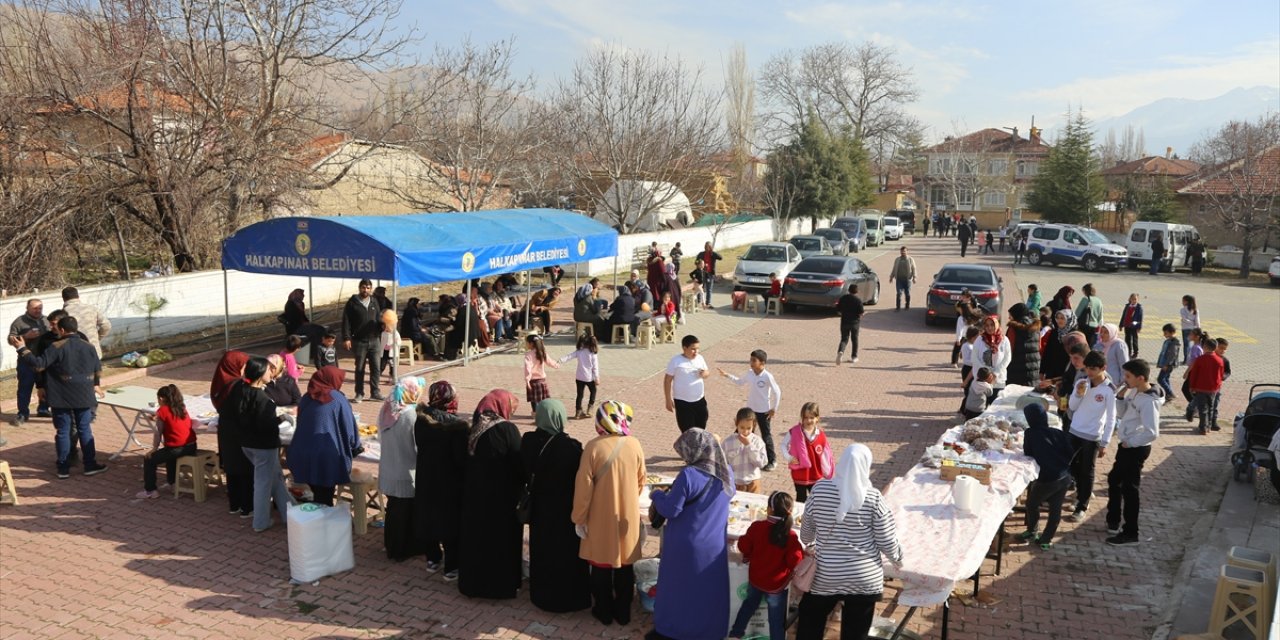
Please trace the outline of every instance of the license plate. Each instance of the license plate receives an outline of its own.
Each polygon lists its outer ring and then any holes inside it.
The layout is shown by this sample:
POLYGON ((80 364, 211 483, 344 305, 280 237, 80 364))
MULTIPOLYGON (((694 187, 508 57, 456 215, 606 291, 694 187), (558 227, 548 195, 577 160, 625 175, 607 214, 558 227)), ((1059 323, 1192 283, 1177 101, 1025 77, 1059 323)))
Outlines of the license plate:
POLYGON ((949 300, 953 301, 957 301, 961 300, 962 296, 959 294, 953 294, 949 296, 949 300))

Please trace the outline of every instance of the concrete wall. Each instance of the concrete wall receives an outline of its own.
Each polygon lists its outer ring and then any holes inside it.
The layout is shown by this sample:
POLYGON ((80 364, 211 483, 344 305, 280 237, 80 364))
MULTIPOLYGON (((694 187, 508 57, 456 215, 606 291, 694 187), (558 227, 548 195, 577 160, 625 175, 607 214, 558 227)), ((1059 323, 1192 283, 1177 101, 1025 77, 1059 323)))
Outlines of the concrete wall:
MULTIPOLYGON (((147 338, 147 316, 135 306, 149 293, 167 300, 167 304, 153 316, 151 329, 153 339, 201 330, 220 333, 224 317, 223 272, 219 270, 136 280, 80 289, 81 299, 100 308, 112 322, 112 331, 102 342, 108 356, 120 354, 126 345, 136 349, 147 338)), ((302 277, 266 275, 227 271, 231 323, 281 312, 288 293, 295 288, 308 289, 308 280, 302 277)), ((647 247, 655 239, 666 251, 679 240, 685 252, 684 264, 692 265, 695 253, 710 239, 715 228, 696 228, 627 235, 619 237, 619 268, 629 268, 634 249, 647 247)), ((714 245, 719 250, 806 233, 810 227, 808 218, 781 224, 781 235, 774 235, 774 222, 768 220, 728 225, 720 229, 714 245)), ((46 291, 0 298, 0 320, 7 331, 9 324, 25 312, 26 302, 31 297, 42 299, 46 313, 62 306, 60 291, 46 291)), ((307 298, 317 306, 343 301, 356 292, 358 280, 313 278, 307 298)), ((613 259, 599 259, 566 268, 578 267, 581 275, 613 273, 613 259)), ((0 348, 0 372, 14 368, 17 355, 6 341, 0 348)))
MULTIPOLYGON (((1236 269, 1241 267, 1243 253, 1238 250, 1230 250, 1216 249, 1212 251, 1213 264, 1217 266, 1236 269)), ((1250 267, 1253 272, 1264 272, 1268 269, 1272 259, 1278 253, 1274 251, 1263 252, 1255 248, 1251 253, 1250 267)))

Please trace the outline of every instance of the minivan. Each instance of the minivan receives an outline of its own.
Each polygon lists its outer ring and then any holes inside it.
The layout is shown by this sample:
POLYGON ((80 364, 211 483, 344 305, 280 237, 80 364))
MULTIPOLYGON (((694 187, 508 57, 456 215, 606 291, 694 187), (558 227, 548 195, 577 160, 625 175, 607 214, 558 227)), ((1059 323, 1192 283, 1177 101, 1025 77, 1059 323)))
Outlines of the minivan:
POLYGON ((1114 271, 1127 262, 1128 252, 1125 247, 1111 243, 1107 238, 1094 229, 1074 225, 1047 223, 1032 228, 1027 249, 1027 262, 1034 266, 1046 263, 1051 265, 1062 264, 1078 264, 1087 271, 1094 271, 1104 268, 1114 271))
POLYGON ((1159 270, 1167 272, 1175 271, 1179 266, 1185 267, 1189 265, 1189 244, 1201 236, 1195 226, 1163 222, 1139 221, 1133 224, 1126 239, 1126 246, 1128 253, 1127 267, 1136 269, 1141 262, 1149 266, 1152 258, 1150 244, 1156 236, 1162 237, 1166 250, 1159 270))
POLYGON ((859 217, 841 217, 835 219, 831 224, 832 228, 843 230, 848 238, 848 246, 851 251, 856 253, 867 246, 867 228, 864 220, 859 217))
POLYGON ((858 215, 863 220, 867 231, 867 246, 879 246, 885 242, 885 235, 883 226, 883 215, 877 212, 865 212, 858 215))

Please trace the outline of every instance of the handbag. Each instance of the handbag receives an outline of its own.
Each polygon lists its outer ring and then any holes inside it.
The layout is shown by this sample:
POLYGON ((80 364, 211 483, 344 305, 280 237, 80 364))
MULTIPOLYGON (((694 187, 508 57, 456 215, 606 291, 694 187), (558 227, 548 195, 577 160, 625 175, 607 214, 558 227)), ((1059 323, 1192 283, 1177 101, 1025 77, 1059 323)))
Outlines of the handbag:
MULTIPOLYGON (((531 473, 529 481, 524 487, 520 498, 517 503, 516 510, 517 519, 522 524, 527 524, 531 521, 532 501, 532 491, 536 477, 536 473, 531 473)), ((547 447, 559 434, 557 433, 547 440, 547 441, 539 452, 537 459, 539 459, 547 447)))
MULTIPOLYGON (((664 525, 666 521, 666 517, 662 515, 657 509, 655 504, 651 502, 649 509, 649 517, 651 526, 656 530, 660 530, 664 525)), ((704 486, 702 490, 691 500, 686 505, 692 505, 701 500, 711 487, 711 482, 707 482, 704 486)))
POLYGON ((790 584, 793 588, 802 593, 806 593, 810 591, 817 567, 815 556, 806 551, 804 556, 793 572, 790 584))

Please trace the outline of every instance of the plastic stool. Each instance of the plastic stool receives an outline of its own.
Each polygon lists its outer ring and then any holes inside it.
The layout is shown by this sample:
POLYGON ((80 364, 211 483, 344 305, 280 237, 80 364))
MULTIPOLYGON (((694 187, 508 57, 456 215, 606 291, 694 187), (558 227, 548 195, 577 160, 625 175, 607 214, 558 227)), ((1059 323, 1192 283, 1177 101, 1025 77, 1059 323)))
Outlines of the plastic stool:
MULTIPOLYGON (((1227 557, 1227 565, 1260 571, 1265 577, 1263 597, 1265 603, 1274 603, 1277 593, 1277 560, 1275 555, 1269 552, 1240 546, 1232 546, 1229 551, 1227 557)), ((1269 621, 1271 610, 1269 606, 1264 606, 1263 615, 1268 618, 1268 623, 1275 623, 1274 619, 1269 621)), ((1268 624, 1264 623, 1263 628, 1264 636, 1267 631, 1268 624)))
POLYGON ((682 296, 681 307, 681 313, 696 313, 700 311, 700 305, 697 304, 697 298, 696 294, 690 291, 691 292, 684 292, 682 296))
POLYGON ((640 348, 651 349, 654 343, 657 342, 657 335, 655 327, 650 321, 644 321, 639 324, 637 332, 636 348, 640 348))
POLYGON ((1251 633, 1251 637, 1258 639, 1264 638, 1268 615, 1264 592, 1266 578, 1264 573, 1258 570, 1239 567, 1227 564, 1222 566, 1212 606, 1209 627, 1209 632, 1217 637, 1221 637, 1226 629, 1238 623, 1251 633))
POLYGON ((411 367, 415 366, 415 345, 410 341, 408 342, 401 342, 398 350, 397 359, 397 363, 401 360, 405 360, 407 365, 411 367))
POLYGON ((179 457, 176 462, 176 473, 174 487, 174 497, 177 498, 184 493, 192 494, 195 502, 205 502, 207 495, 208 484, 222 485, 223 481, 217 465, 217 454, 213 451, 198 449, 195 455, 179 457))
POLYGON ((623 324, 616 324, 612 326, 611 343, 616 344, 630 344, 630 330, 629 325, 623 324))
POLYGON ((770 297, 765 303, 765 315, 769 315, 770 313, 781 316, 781 303, 779 297, 770 297))
POLYGON ((586 334, 594 334, 594 325, 590 322, 575 322, 575 336, 580 337, 586 334))
POLYGON ((662 323, 659 327, 659 342, 664 343, 675 343, 675 325, 674 320, 662 323))
POLYGON ((744 311, 751 313, 758 313, 759 311, 757 296, 751 295, 749 294, 745 300, 744 311))
POLYGON ((337 496, 348 500, 352 504, 353 523, 355 533, 363 535, 368 531, 369 514, 370 508, 381 511, 381 505, 377 477, 363 476, 361 481, 353 481, 349 483, 338 485, 337 496))
POLYGON ((4 461, 0 461, 0 503, 10 503, 15 506, 19 506, 19 499, 16 490, 16 486, 8 463, 4 461))

